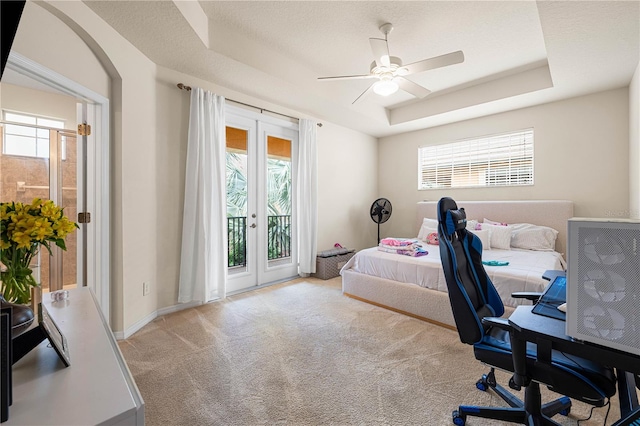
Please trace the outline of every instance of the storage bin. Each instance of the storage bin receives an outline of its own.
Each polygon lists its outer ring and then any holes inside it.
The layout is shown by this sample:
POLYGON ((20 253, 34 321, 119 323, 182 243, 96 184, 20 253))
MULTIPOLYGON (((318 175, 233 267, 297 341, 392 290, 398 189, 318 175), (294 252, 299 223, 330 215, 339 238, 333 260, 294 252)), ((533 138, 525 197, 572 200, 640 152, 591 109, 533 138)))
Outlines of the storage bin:
POLYGON ((322 257, 323 253, 319 253, 316 259, 316 272, 312 276, 325 280, 339 276, 340 270, 355 253, 352 249, 350 252, 324 257, 322 257))

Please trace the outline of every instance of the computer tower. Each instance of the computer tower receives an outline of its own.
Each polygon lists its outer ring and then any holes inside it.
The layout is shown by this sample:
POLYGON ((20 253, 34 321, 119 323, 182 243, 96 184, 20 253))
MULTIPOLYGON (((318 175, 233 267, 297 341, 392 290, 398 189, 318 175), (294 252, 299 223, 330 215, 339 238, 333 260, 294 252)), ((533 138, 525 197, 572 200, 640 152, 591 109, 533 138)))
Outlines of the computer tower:
POLYGON ((640 355, 640 221, 627 219, 607 219, 573 218, 568 221, 568 251, 566 333, 574 338, 640 355))

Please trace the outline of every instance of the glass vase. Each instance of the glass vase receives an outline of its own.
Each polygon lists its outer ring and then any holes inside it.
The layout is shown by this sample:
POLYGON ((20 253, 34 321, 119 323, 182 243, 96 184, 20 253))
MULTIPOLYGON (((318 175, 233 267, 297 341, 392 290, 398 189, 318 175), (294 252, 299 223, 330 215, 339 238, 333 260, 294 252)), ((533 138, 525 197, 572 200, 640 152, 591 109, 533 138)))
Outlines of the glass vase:
POLYGON ((19 304, 29 304, 31 300, 32 288, 39 288, 38 259, 37 252, 14 250, 10 249, 3 250, 2 257, 2 263, 3 267, 0 271, 0 292, 6 301, 19 304))

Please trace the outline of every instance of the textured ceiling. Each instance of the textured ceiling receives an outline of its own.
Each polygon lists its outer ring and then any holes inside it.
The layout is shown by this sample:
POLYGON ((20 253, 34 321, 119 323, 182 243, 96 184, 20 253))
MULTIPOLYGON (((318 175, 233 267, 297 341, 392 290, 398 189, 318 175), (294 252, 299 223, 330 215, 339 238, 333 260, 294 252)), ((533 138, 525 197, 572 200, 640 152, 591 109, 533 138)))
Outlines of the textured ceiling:
POLYGON ((640 1, 634 1, 430 1, 302 1, 119 1, 85 1, 87 5, 153 61, 162 66, 183 72, 259 99, 377 136, 403 132, 628 85, 639 60, 640 40, 640 1), (382 36, 377 27, 389 21, 395 28, 389 35, 390 53, 408 63, 459 50, 464 52, 465 62, 409 76, 411 80, 431 90, 431 94, 420 101, 402 91, 385 98, 369 93, 353 106, 353 101, 371 84, 372 80, 318 81, 317 77, 368 73, 373 57, 368 38, 382 36))

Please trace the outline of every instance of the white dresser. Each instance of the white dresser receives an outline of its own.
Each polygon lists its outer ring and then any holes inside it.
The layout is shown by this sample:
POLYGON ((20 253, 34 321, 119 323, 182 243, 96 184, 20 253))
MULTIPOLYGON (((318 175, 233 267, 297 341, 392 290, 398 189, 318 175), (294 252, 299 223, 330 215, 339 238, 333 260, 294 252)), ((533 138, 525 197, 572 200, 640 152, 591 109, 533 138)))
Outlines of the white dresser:
POLYGON ((43 296, 43 303, 67 340, 71 365, 66 368, 47 339, 13 366, 13 403, 9 408, 9 420, 2 425, 84 425, 144 425, 144 403, 110 329, 106 323, 91 291, 87 287, 69 290, 69 299, 51 303, 48 293, 43 296))

